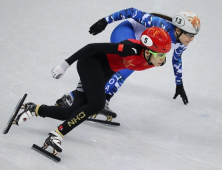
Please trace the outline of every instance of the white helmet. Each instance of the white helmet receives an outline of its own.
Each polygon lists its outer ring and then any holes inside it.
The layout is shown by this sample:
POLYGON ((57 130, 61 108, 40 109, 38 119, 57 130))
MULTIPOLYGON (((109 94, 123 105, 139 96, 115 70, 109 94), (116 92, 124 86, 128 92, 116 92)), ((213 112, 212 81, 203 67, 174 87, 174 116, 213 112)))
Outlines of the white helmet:
POLYGON ((172 21, 173 25, 174 25, 179 28, 189 33, 196 34, 199 32, 200 28, 201 25, 200 20, 196 14, 190 11, 182 11, 178 13, 173 16, 172 21))

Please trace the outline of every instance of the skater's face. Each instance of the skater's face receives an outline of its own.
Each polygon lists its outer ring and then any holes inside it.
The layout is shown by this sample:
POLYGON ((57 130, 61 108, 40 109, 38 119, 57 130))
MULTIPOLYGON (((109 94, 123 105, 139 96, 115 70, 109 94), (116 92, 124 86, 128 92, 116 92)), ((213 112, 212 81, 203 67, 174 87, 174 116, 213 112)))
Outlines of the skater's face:
MULTIPOLYGON (((194 34, 183 32, 179 38, 180 42, 186 46, 188 46, 190 42, 194 40, 194 38, 195 34, 194 34)), ((178 35, 180 35, 181 31, 179 28, 176 28, 175 33, 178 35)))
POLYGON ((160 53, 157 55, 150 53, 150 51, 149 50, 145 50, 145 57, 148 61, 149 56, 150 58, 151 56, 150 61, 155 67, 161 66, 159 65, 163 64, 164 61, 165 63, 165 54, 163 53, 160 54, 160 53))

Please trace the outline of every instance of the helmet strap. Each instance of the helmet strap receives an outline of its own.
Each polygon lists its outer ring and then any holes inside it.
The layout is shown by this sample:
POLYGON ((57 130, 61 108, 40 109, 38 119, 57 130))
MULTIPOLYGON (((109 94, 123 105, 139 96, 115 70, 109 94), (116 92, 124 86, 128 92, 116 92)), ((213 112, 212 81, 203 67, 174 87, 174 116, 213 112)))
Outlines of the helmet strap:
POLYGON ((150 55, 147 61, 149 65, 153 65, 152 61, 151 63, 150 61, 151 57, 152 54, 150 52, 150 55))
POLYGON ((143 56, 148 63, 150 65, 154 65, 150 62, 151 56, 152 54, 150 52, 150 57, 149 55, 148 59, 146 59, 145 54, 145 50, 150 50, 148 48, 144 48, 143 52, 143 56))
POLYGON ((179 38, 183 33, 184 32, 180 29, 180 30, 181 31, 178 35, 176 31, 176 38, 175 45, 177 42, 181 43, 181 40, 180 42, 179 38))

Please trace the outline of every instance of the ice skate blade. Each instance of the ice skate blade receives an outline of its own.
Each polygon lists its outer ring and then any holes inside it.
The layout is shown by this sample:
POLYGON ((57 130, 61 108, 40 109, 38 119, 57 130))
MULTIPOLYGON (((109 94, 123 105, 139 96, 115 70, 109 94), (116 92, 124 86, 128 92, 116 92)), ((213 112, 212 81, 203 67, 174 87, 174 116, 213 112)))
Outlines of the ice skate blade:
POLYGON ((11 127, 13 122, 16 117, 18 113, 21 108, 22 105, 24 101, 27 96, 27 94, 24 94, 20 100, 18 102, 9 120, 7 124, 6 125, 5 130, 4 128, 3 134, 7 134, 11 127))
POLYGON ((60 163, 61 159, 55 155, 54 154, 53 155, 54 151, 53 149, 53 153, 51 153, 40 147, 35 144, 33 144, 33 146, 31 148, 36 151, 50 159, 58 163, 59 161, 60 163))
POLYGON ((85 120, 88 121, 91 123, 102 125, 106 126, 115 127, 119 127, 120 125, 120 123, 107 121, 103 120, 89 118, 85 120))

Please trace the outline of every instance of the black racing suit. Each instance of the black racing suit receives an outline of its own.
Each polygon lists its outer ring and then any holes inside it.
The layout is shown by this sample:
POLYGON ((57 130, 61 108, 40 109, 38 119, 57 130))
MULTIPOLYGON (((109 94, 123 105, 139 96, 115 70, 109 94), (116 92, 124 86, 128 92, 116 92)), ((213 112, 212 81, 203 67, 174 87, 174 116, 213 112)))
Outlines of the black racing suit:
MULTIPOLYGON (((142 60, 147 63, 143 57, 141 60, 141 54, 143 47, 139 44, 126 40, 120 43, 102 43, 89 44, 84 47, 65 60, 68 62, 69 66, 70 65, 78 60, 77 65, 77 70, 81 80, 84 92, 75 91, 75 98, 74 102, 71 107, 50 106, 42 105, 40 107, 37 114, 43 117, 49 117, 60 120, 65 120, 57 129, 64 135, 71 131, 72 129, 80 124, 90 116, 96 113, 104 108, 105 102, 105 95, 104 88, 106 83, 112 76, 116 72, 111 69, 107 54, 112 55, 119 55, 121 59, 121 57, 127 57, 129 56, 140 57, 139 61, 142 60), (118 49, 119 44, 124 44, 122 51, 118 49), (132 50, 132 47, 137 50, 137 54, 135 56, 135 50, 132 50)), ((136 57, 135 61, 138 59, 136 57)))

